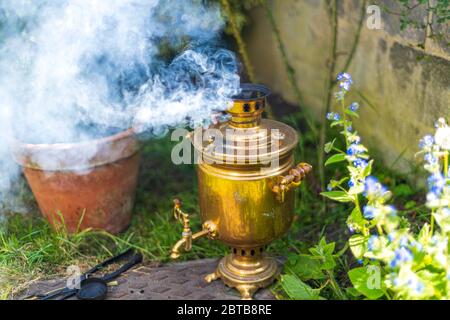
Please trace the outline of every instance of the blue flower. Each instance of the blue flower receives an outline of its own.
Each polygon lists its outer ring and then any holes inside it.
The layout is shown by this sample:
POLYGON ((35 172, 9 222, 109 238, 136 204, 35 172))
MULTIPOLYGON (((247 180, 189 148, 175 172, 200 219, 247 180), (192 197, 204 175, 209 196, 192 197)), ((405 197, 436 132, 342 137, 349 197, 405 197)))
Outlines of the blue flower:
POLYGON ((414 240, 411 244, 411 246, 415 249, 417 250, 415 251, 420 251, 418 252, 422 251, 423 247, 424 246, 420 243, 414 240))
POLYGON ((359 158, 357 159, 353 162, 353 165, 358 168, 363 168, 367 167, 368 163, 366 160, 359 158))
POLYGON ((344 91, 349 91, 353 82, 352 78, 350 74, 343 72, 345 73, 340 73, 337 78, 337 79, 339 82, 339 88, 344 91))
POLYGON ((361 145, 354 143, 352 144, 351 144, 347 150, 347 155, 352 156, 359 154, 364 153, 364 149, 361 145))
POLYGON ((352 81, 352 79, 351 75, 345 72, 342 72, 344 73, 340 73, 337 77, 337 80, 340 81, 344 80, 348 81, 352 81))
POLYGON ((418 294, 421 294, 424 290, 424 284, 422 282, 418 281, 412 289, 418 294))
POLYGON ((348 132, 352 132, 353 128, 351 125, 347 127, 347 130, 348 132))
POLYGON ((355 186, 355 181, 352 179, 351 178, 348 182, 348 186, 351 188, 355 186))
POLYGON ((421 139, 419 143, 419 147, 422 149, 431 147, 434 143, 434 139, 433 136, 430 135, 426 135, 421 139))
POLYGON ((427 198, 427 202, 431 202, 435 201, 439 199, 438 195, 434 194, 436 193, 430 192, 428 194, 427 192, 426 200, 427 198))
POLYGON ((439 238, 435 235, 431 238, 431 242, 430 243, 434 246, 438 245, 439 243, 439 238))
POLYGON ((446 180, 444 176, 439 172, 440 173, 435 173, 431 175, 428 179, 428 185, 431 193, 433 193, 438 196, 440 195, 442 191, 446 184, 446 180))
POLYGON ((379 188, 379 182, 377 178, 373 176, 368 176, 365 181, 365 193, 368 194, 372 194, 377 192, 379 188))
POLYGON ((359 109, 359 104, 356 102, 354 102, 350 105, 349 110, 355 112, 359 109))
POLYGON ((329 120, 339 121, 341 118, 339 113, 331 112, 329 114, 328 112, 326 118, 329 120))
POLYGON ((407 281, 406 280, 406 285, 413 291, 417 294, 421 294, 424 290, 425 287, 423 283, 416 278, 414 277, 409 277, 407 281))
POLYGON ((407 237, 404 236, 400 238, 399 245, 402 247, 406 247, 408 245, 408 241, 409 242, 407 237))
POLYGON ((383 207, 386 209, 384 210, 388 211, 389 215, 389 216, 394 217, 395 217, 397 212, 396 208, 392 205, 388 205, 383 207))
POLYGON ((354 135, 356 136, 351 136, 350 139, 351 142, 357 144, 358 144, 362 141, 361 140, 360 136, 354 135))
POLYGON ((363 214, 366 219, 370 220, 374 218, 377 214, 378 209, 372 206, 368 205, 363 208, 363 214))
POLYGON ((363 264, 363 260, 361 259, 359 259, 357 260, 358 264, 362 265, 363 264))
POLYGON ((343 100, 345 96, 345 92, 343 91, 339 91, 335 93, 335 96, 336 100, 341 101, 343 100))
POLYGON ((400 282, 400 281, 396 276, 392 282, 396 287, 399 286, 400 282))
POLYGON ((402 264, 412 261, 413 259, 412 253, 406 248, 405 247, 401 247, 394 252, 394 257, 390 264, 391 267, 394 268, 402 264))
POLYGON ((373 251, 375 248, 376 242, 378 241, 378 237, 374 235, 372 235, 368 240, 368 249, 369 251, 373 251))
POLYGON ((365 186, 364 195, 368 198, 374 198, 382 196, 383 194, 387 192, 387 189, 382 185, 379 182, 375 177, 371 176, 370 176, 366 178, 365 182, 365 186))
POLYGON ((388 234, 388 238, 390 242, 396 241, 395 240, 396 236, 395 232, 392 232, 388 234))
POLYGON ((434 157, 431 153, 427 153, 426 155, 425 153, 424 159, 426 162, 432 165, 435 164, 437 164, 438 160, 436 157, 434 157))
POLYGON ((351 82, 347 81, 342 81, 344 82, 340 82, 339 87, 345 91, 349 91, 351 87, 351 82))
POLYGON ((368 176, 366 180, 366 185, 370 186, 374 186, 374 185, 379 183, 378 179, 376 177, 372 176, 368 176))

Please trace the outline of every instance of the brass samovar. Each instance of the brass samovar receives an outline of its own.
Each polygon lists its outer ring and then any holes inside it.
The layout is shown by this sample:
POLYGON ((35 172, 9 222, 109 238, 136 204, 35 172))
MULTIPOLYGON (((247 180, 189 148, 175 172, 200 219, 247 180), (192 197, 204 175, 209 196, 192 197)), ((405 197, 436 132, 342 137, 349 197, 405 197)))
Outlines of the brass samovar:
POLYGON ((199 161, 197 166, 201 217, 203 224, 202 230, 193 234, 190 227, 189 216, 181 210, 181 200, 175 200, 174 215, 183 225, 182 239, 172 248, 171 256, 174 260, 179 257, 181 248, 187 251, 191 249, 193 240, 203 237, 220 240, 231 247, 231 253, 220 260, 215 272, 206 276, 205 281, 210 282, 220 278, 226 285, 236 288, 244 299, 251 299, 256 290, 271 285, 280 270, 278 262, 265 253, 266 246, 287 232, 293 220, 295 196, 294 189, 299 186, 302 180, 312 167, 304 162, 295 166, 293 153, 298 141, 298 133, 288 125, 273 120, 261 119, 269 92, 265 86, 250 84, 243 84, 241 93, 233 98, 233 102, 228 111, 229 121, 216 124, 207 129, 200 129, 200 134, 190 134, 199 161))

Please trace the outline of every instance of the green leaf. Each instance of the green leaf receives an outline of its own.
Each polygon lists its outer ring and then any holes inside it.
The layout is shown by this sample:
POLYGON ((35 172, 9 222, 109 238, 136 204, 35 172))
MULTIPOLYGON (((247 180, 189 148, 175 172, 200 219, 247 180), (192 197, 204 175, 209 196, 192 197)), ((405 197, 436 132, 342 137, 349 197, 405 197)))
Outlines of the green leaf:
POLYGON ((372 172, 373 160, 371 160, 367 163, 369 164, 364 168, 362 175, 364 179, 365 178, 368 177, 371 173, 372 172))
POLYGON ((367 221, 363 216, 359 208, 355 207, 347 219, 347 225, 356 231, 363 231, 366 227, 367 221))
POLYGON ((336 142, 336 138, 334 139, 332 139, 334 140, 325 144, 324 149, 325 153, 327 153, 327 154, 331 151, 333 147, 335 142, 336 142))
POLYGON ((338 181, 332 179, 331 181, 330 179, 330 184, 332 188, 335 188, 341 185, 349 179, 349 177, 346 177, 342 178, 342 179, 338 181))
POLYGON ((336 262, 334 257, 332 254, 328 254, 328 253, 324 255, 323 254, 323 258, 322 269, 325 270, 333 270, 336 266, 336 262))
POLYGON ((354 288, 352 287, 350 287, 345 289, 347 294, 348 295, 353 297, 356 298, 361 296, 361 293, 354 288))
POLYGON ((352 236, 351 236, 349 240, 349 245, 352 252, 356 259, 361 259, 367 250, 367 247, 368 237, 362 235, 356 234, 352 236))
POLYGON ((325 166, 327 166, 331 164, 341 162, 346 160, 346 155, 342 153, 340 153, 332 156, 325 162, 325 166))
POLYGON ((290 298, 296 300, 316 300, 321 299, 320 294, 320 289, 313 289, 298 278, 293 275, 283 275, 281 278, 281 285, 284 290, 289 297, 290 298))
POLYGON ((395 197, 408 197, 414 194, 415 194, 415 192, 409 185, 405 184, 398 184, 400 185, 396 185, 393 189, 393 193, 397 196, 395 197))
POLYGON ((346 202, 351 202, 355 199, 353 197, 349 196, 347 192, 341 191, 331 191, 327 192, 322 192, 321 195, 332 200, 345 203, 346 202))
POLYGON ((385 294, 386 289, 381 275, 379 267, 373 266, 367 267, 361 267, 350 270, 348 273, 349 278, 355 289, 366 297, 370 299, 377 299, 381 297, 385 294))
POLYGON ((448 281, 445 275, 445 271, 443 272, 437 272, 437 270, 433 268, 434 269, 426 268, 428 269, 423 269, 417 272, 417 276, 422 280, 422 283, 426 284, 423 292, 429 296, 435 295, 438 290, 441 294, 445 294, 448 285, 447 283, 448 281))
POLYGON ((350 165, 346 167, 348 168, 347 169, 352 177, 360 175, 359 174, 359 169, 350 165))
POLYGON ((305 281, 311 280, 311 279, 315 280, 319 280, 325 278, 325 276, 322 271, 321 264, 320 260, 309 255, 303 254, 299 254, 301 255, 296 255, 288 258, 288 263, 286 264, 286 268, 294 273, 301 279, 305 281))
POLYGON ((343 247, 343 248, 333 255, 335 258, 339 258, 340 257, 346 253, 348 249, 348 246, 347 245, 343 247))
POLYGON ((359 117, 358 113, 355 112, 348 109, 346 109, 345 112, 347 114, 354 117, 359 118, 359 117))
POLYGON ((335 121, 331 123, 330 128, 332 128, 339 125, 343 125, 344 122, 341 120, 339 121, 335 121))
POLYGON ((427 223, 425 223, 419 233, 418 237, 418 241, 423 244, 428 242, 431 238, 432 234, 431 233, 431 229, 429 224, 427 223))
POLYGON ((412 200, 411 200, 407 202, 404 207, 405 207, 406 210, 412 209, 413 208, 417 206, 417 205, 416 201, 412 200))
POLYGON ((325 254, 333 254, 333 253, 335 249, 335 242, 330 242, 332 243, 327 244, 324 246, 324 250, 323 250, 325 254))
POLYGON ((326 241, 325 237, 322 237, 317 246, 314 247, 309 249, 309 250, 315 257, 320 258, 321 262, 322 262, 321 267, 324 270, 331 270, 335 268, 336 264, 333 254, 333 253, 335 249, 335 243, 333 242, 327 244, 326 241))

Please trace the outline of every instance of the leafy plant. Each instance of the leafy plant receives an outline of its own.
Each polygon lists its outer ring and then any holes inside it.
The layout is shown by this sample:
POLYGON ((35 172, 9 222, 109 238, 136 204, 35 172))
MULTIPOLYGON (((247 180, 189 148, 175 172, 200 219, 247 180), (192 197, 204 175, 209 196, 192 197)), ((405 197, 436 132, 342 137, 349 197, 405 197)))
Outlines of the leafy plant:
POLYGON ((327 243, 323 237, 317 245, 309 249, 309 254, 290 255, 285 267, 287 274, 281 276, 280 286, 290 299, 301 300, 313 300, 324 299, 319 295, 323 289, 329 286, 334 293, 334 295, 340 299, 345 299, 347 298, 335 279, 334 270, 337 264, 336 260, 345 252, 346 248, 335 254, 335 242, 327 243), (312 282, 320 284, 320 288, 313 288, 305 282, 312 282))
MULTIPOLYGON (((332 289, 332 297, 340 299, 381 299, 448 299, 450 295, 450 273, 448 236, 450 232, 450 181, 449 172, 450 128, 444 118, 437 120, 435 134, 425 136, 419 143, 421 150, 418 154, 424 157, 424 169, 430 173, 428 180, 429 189, 425 206, 418 204, 416 198, 408 200, 404 206, 405 210, 399 211, 391 204, 394 195, 372 175, 374 160, 370 158, 368 149, 361 143, 361 138, 352 126, 352 120, 358 117, 359 104, 354 102, 349 105, 345 104, 345 98, 353 83, 352 77, 346 73, 341 73, 337 78, 339 89, 335 96, 338 103, 339 112, 330 112, 327 116, 331 127, 339 130, 340 136, 325 144, 325 151, 329 156, 326 162, 326 166, 344 165, 346 169, 344 176, 330 180, 326 191, 322 192, 322 196, 334 201, 349 212, 346 222, 351 234, 345 247, 338 253, 334 255, 335 243, 327 244, 324 238, 306 254, 300 252, 289 257, 286 267, 286 274, 282 276, 280 286, 288 299, 320 299, 327 288, 332 289), (334 276, 341 266, 337 264, 348 249, 360 265, 347 270, 348 278, 352 286, 342 290, 334 276), (428 208, 427 218, 421 227, 410 223, 408 214, 420 208, 428 208)), ((413 190, 403 182, 392 188, 403 200, 415 195, 413 190)), ((389 177, 384 173, 384 181, 389 177)))
POLYGON ((340 106, 340 113, 333 112, 326 116, 331 122, 331 127, 337 127, 341 129, 340 133, 344 140, 346 151, 334 147, 336 139, 326 144, 326 153, 334 152, 325 164, 330 165, 340 162, 347 162, 347 176, 339 180, 331 180, 328 186, 328 191, 322 193, 323 196, 335 201, 352 204, 353 208, 347 220, 347 225, 353 234, 348 241, 352 253, 364 266, 349 271, 349 277, 355 289, 367 298, 374 299, 384 296, 388 298, 422 298, 437 299, 450 297, 450 275, 448 245, 448 235, 450 231, 450 189, 449 168, 450 128, 442 117, 436 124, 436 132, 434 136, 429 135, 423 138, 420 144, 425 161, 424 168, 431 174, 428 180, 429 190, 426 206, 431 209, 430 224, 425 223, 418 234, 411 233, 409 222, 404 217, 400 216, 394 206, 389 203, 393 194, 375 178, 371 176, 373 161, 369 158, 368 150, 361 142, 357 132, 353 130, 351 120, 358 117, 359 104, 355 102, 347 106, 344 98, 354 82, 348 73, 338 75, 339 89, 335 96, 340 106), (369 275, 367 271, 369 267, 377 271, 375 276, 384 279, 376 286, 368 287, 369 275), (435 228, 435 220, 440 228, 435 228))
POLYGON ((424 31, 424 36, 423 41, 418 44, 418 47, 426 50, 427 40, 432 39, 438 41, 444 41, 445 45, 449 47, 450 43, 448 36, 448 31, 450 19, 450 4, 449 0, 398 0, 400 7, 400 11, 398 12, 391 10, 387 6, 380 4, 387 13, 399 16, 400 22, 400 28, 402 31, 410 28, 424 31), (417 13, 423 11, 426 15, 418 15, 417 13))

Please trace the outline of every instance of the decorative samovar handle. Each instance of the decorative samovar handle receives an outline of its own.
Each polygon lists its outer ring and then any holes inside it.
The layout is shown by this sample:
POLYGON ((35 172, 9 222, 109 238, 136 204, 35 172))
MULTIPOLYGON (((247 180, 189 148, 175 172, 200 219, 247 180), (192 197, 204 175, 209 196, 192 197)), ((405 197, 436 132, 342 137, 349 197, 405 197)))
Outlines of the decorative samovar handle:
POLYGON ((300 186, 301 182, 308 173, 312 170, 312 166, 306 163, 300 163, 294 168, 290 170, 288 176, 280 176, 275 179, 277 180, 272 187, 272 191, 276 194, 277 199, 283 204, 285 197, 285 193, 291 189, 300 186))
POLYGON ((203 229, 193 235, 190 226, 190 221, 189 214, 185 213, 181 210, 182 204, 181 200, 177 199, 174 199, 174 206, 173 210, 174 218, 179 221, 183 226, 182 238, 178 241, 172 249, 170 257, 173 259, 176 259, 180 257, 180 247, 184 246, 185 251, 190 251, 192 247, 192 241, 206 236, 211 239, 215 239, 217 235, 217 228, 215 224, 210 221, 206 221, 203 225, 203 229))

